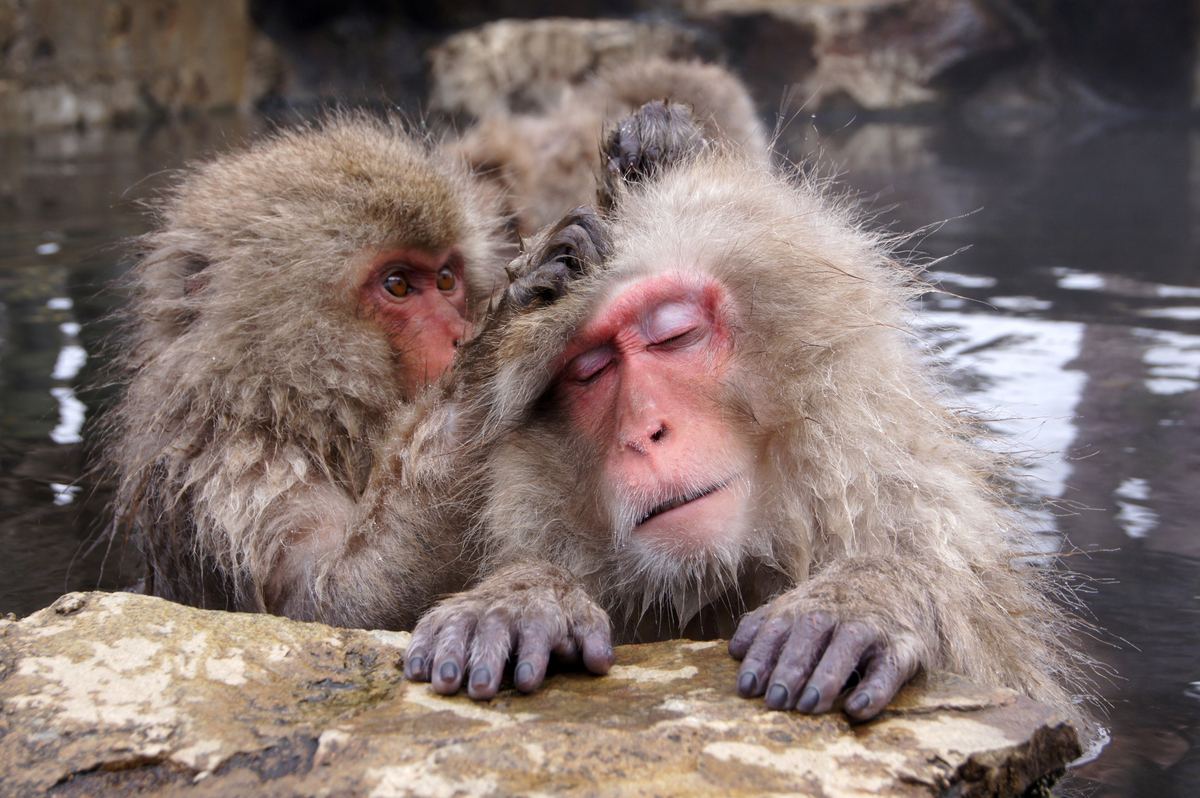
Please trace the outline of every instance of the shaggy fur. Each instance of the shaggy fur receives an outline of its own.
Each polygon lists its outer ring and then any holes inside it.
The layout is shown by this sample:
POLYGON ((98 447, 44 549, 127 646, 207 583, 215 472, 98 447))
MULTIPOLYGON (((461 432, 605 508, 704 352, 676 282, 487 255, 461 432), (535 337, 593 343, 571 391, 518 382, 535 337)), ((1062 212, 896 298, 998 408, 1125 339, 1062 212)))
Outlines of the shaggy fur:
POLYGON ((404 246, 438 253, 455 244, 464 256, 467 284, 477 310, 501 279, 508 252, 499 237, 499 212, 483 199, 466 167, 405 130, 399 120, 342 114, 313 127, 288 130, 192 168, 160 205, 158 228, 140 240, 140 261, 131 276, 133 295, 122 367, 129 382, 111 423, 108 462, 119 477, 114 526, 139 538, 148 565, 147 592, 202 607, 262 611, 343 625, 406 628, 435 593, 461 586, 461 548, 450 531, 466 524, 445 483, 404 484, 400 449, 419 417, 415 387, 397 380, 397 366, 407 358, 360 306, 359 287, 372 254, 404 246))
MULTIPOLYGON (((726 149, 699 153, 642 186, 621 187, 597 249, 561 298, 512 319, 491 344, 499 365, 489 379, 490 428, 503 437, 491 460, 489 495, 479 528, 495 575, 469 594, 443 603, 419 626, 414 646, 483 607, 513 619, 516 632, 528 634, 528 606, 544 618, 544 602, 530 599, 530 562, 547 563, 544 596, 566 596, 561 574, 567 571, 616 622, 615 642, 638 642, 679 636, 730 636, 743 612, 756 609, 793 622, 813 611, 872 630, 902 665, 951 670, 986 683, 1005 685, 1065 709, 1084 731, 1093 727, 1075 696, 1083 656, 1069 646, 1073 621, 1053 601, 1054 575, 1022 565, 1024 528, 998 491, 1009 464, 977 444, 974 422, 946 408, 909 325, 908 307, 920 285, 915 272, 891 259, 888 240, 864 230, 849 207, 812 180, 774 173, 759 160, 726 149), (570 427, 548 393, 558 353, 622 284, 666 270, 709 274, 729 290, 734 301, 733 370, 712 396, 754 451, 757 473, 750 530, 733 544, 691 559, 629 543, 628 531, 638 519, 624 516, 603 483, 602 454, 570 427), (507 588, 506 564, 516 562, 523 590, 507 588)), ((575 612, 581 628, 594 635, 594 614, 573 597, 560 603, 568 628, 575 612)), ((477 640, 470 661, 486 659, 489 642, 477 640)))
POLYGON ((688 105, 711 139, 720 137, 736 144, 749 157, 762 157, 767 151, 766 138, 747 90, 736 77, 722 67, 700 63, 650 59, 604 70, 580 86, 566 91, 559 105, 542 112, 525 114, 496 114, 483 118, 455 144, 506 206, 520 235, 529 236, 557 220, 565 210, 580 205, 593 205, 596 193, 596 175, 601 166, 601 142, 607 128, 650 100, 669 100, 688 105))

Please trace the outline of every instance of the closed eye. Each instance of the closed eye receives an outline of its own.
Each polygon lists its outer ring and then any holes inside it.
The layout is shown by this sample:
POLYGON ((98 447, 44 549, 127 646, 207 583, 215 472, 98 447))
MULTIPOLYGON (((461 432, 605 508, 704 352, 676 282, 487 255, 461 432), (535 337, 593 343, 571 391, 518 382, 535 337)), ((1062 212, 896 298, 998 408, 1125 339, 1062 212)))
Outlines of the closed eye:
POLYGON ((614 353, 609 346, 602 346, 588 351, 574 358, 563 371, 563 378, 581 382, 587 382, 591 380, 604 370, 613 361, 614 353))
POLYGON ((699 325, 673 335, 665 339, 654 342, 649 345, 654 348, 680 348, 687 347, 701 340, 703 336, 703 329, 699 325))
POLYGON ((686 301, 664 303, 655 308, 646 320, 644 328, 647 341, 650 346, 672 345, 687 345, 694 342, 697 332, 706 326, 707 319, 702 309, 694 302, 686 301))

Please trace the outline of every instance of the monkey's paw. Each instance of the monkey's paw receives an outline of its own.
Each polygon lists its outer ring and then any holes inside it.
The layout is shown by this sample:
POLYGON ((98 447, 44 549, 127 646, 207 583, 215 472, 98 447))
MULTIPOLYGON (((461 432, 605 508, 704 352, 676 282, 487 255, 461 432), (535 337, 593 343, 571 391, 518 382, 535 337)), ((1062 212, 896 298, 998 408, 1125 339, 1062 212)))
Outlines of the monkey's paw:
POLYGON ((656 101, 648 103, 621 121, 609 137, 604 151, 605 161, 603 168, 604 198, 611 200, 620 181, 638 182, 650 177, 660 170, 701 149, 704 144, 704 137, 688 105, 667 105, 656 101))
POLYGON ((551 655, 565 663, 582 662, 587 670, 599 676, 607 673, 614 661, 609 618, 565 572, 547 565, 519 565, 502 570, 473 589, 442 601, 419 622, 406 655, 405 676, 413 681, 430 681, 436 692, 446 695, 457 693, 466 675, 468 695, 475 700, 490 699, 497 693, 500 681, 514 648, 516 652, 513 676, 516 689, 528 694, 543 682, 551 655))
POLYGON ((873 618, 842 618, 835 609, 815 609, 797 589, 746 615, 729 644, 730 654, 743 661, 738 673, 737 690, 746 699, 765 695, 768 708, 780 710, 792 709, 811 714, 827 713, 843 690, 850 687, 842 708, 855 720, 867 720, 878 714, 921 666, 918 647, 904 634, 886 634, 881 621, 873 618))
POLYGON ((523 310, 538 304, 550 304, 565 295, 571 282, 592 269, 611 256, 611 244, 606 223, 590 208, 580 207, 565 215, 532 251, 523 268, 509 269, 511 282, 506 292, 506 301, 512 308, 523 310))

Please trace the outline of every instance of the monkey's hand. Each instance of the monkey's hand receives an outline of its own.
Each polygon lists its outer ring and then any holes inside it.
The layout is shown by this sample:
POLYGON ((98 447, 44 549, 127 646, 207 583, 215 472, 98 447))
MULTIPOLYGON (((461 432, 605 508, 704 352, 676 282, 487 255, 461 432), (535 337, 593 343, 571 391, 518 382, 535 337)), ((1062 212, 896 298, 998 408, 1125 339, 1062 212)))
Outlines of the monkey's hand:
POLYGON ((729 645, 730 654, 743 661, 738 673, 737 690, 745 698, 764 696, 770 709, 794 709, 811 715, 830 711, 836 699, 856 676, 859 682, 848 693, 843 706, 849 717, 865 721, 879 713, 922 664, 920 636, 903 630, 889 620, 872 613, 847 613, 834 602, 815 601, 803 586, 782 595, 744 617, 729 645))
POLYGON ((406 656, 405 676, 413 681, 431 681, 436 692, 447 695, 457 693, 466 674, 468 695, 474 699, 490 699, 496 694, 506 665, 515 647, 514 684, 523 693, 533 692, 544 679, 551 655, 566 663, 582 662, 588 671, 601 676, 608 672, 614 660, 609 619, 604 611, 586 595, 572 575, 547 563, 514 565, 497 572, 471 590, 452 596, 436 606, 418 623, 406 656))
POLYGON ((614 203, 618 187, 623 181, 634 183, 646 180, 661 170, 702 149, 705 141, 701 128, 687 105, 667 105, 656 101, 648 103, 621 121, 609 136, 603 152, 604 161, 600 202, 602 207, 609 207, 614 203))
POLYGON ((520 259, 509 268, 510 284, 505 294, 504 304, 510 311, 519 312, 540 305, 548 305, 565 295, 572 281, 596 267, 611 256, 611 245, 607 224, 590 208, 580 207, 566 214, 531 247, 527 257, 520 259))

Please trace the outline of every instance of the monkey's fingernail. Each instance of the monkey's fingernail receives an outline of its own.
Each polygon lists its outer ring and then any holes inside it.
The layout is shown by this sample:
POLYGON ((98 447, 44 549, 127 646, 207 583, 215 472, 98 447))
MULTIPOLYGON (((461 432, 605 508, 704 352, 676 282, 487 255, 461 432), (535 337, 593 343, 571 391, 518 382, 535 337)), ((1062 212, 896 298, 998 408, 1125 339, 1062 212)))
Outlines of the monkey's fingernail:
POLYGON ((405 671, 408 678, 412 678, 424 672, 425 664, 424 658, 418 655, 411 658, 407 661, 405 671))
POLYGON ((757 678, 755 674, 751 672, 745 672, 739 677, 737 687, 738 693, 743 697, 752 697, 757 686, 757 678))
POLYGON ((471 670, 471 688, 486 687, 490 682, 492 677, 489 669, 485 667, 481 667, 471 670))
POLYGON ((518 687, 527 686, 529 681, 532 679, 534 670, 532 664, 527 662, 520 662, 516 668, 514 674, 514 681, 518 687))
POLYGON ((858 693, 846 701, 845 708, 848 714, 857 715, 870 703, 870 698, 868 694, 864 693, 858 693))
POLYGON ((818 689, 810 685, 804 691, 796 707, 797 710, 804 713, 810 713, 819 702, 822 697, 818 689))
POLYGON ((449 682, 454 681, 457 677, 459 672, 458 667, 454 662, 446 662, 441 667, 439 671, 439 675, 442 681, 449 682))
POLYGON ((769 689, 766 698, 766 703, 769 708, 779 710, 786 709, 788 697, 788 692, 787 688, 780 684, 774 684, 769 689))

